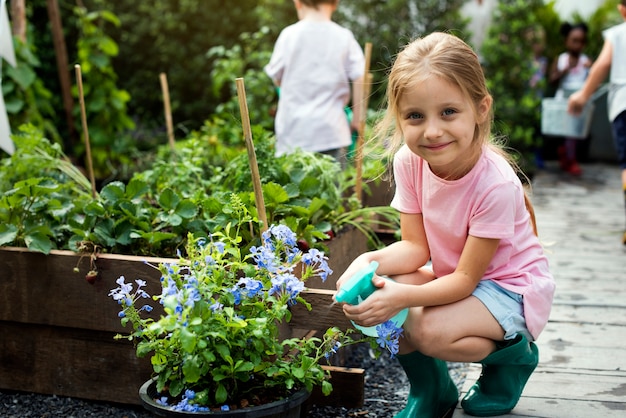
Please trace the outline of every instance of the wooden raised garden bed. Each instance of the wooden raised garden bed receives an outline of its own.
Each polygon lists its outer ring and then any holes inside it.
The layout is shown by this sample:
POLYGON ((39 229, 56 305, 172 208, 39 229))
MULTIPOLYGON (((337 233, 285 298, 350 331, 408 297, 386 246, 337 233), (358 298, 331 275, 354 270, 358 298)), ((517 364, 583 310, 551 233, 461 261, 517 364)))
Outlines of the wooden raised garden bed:
MULTIPOLYGON (((109 254, 100 254, 96 260, 99 276, 94 284, 89 284, 84 277, 89 265, 89 259, 69 251, 53 251, 47 255, 22 248, 2 247, 0 253, 0 389, 14 390, 128 404, 139 404, 138 389, 150 376, 152 370, 149 357, 137 359, 133 343, 123 340, 114 340, 114 334, 130 331, 121 326, 118 316, 119 307, 107 294, 118 285, 114 282, 123 274, 128 281, 138 278, 148 281, 146 291, 150 294, 160 293, 160 272, 145 263, 173 262, 177 260, 109 254), (78 265, 81 272, 76 274, 73 269, 78 265)), ((329 326, 347 327, 348 323, 339 309, 330 307, 334 284, 326 282, 321 290, 313 289, 307 298, 313 305, 315 314, 311 315, 305 310, 295 310, 291 328, 295 331, 323 329, 329 326)), ((367 250, 365 239, 360 232, 354 230, 338 236, 329 245, 330 265, 336 279, 357 255, 367 250)), ((334 394, 327 400, 329 404, 348 404, 353 407, 362 402, 363 394, 358 395, 353 384, 344 384, 345 379, 352 379, 363 387, 363 371, 336 369, 337 377, 334 394), (351 392, 342 401, 342 388, 351 392)))

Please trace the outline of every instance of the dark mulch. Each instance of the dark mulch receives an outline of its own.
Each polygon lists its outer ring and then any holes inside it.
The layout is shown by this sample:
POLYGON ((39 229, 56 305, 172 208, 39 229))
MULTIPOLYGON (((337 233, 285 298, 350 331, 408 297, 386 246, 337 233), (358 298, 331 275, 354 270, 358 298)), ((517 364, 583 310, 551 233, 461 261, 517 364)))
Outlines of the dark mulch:
MULTIPOLYGON (((387 418, 392 417, 403 408, 408 394, 408 382, 404 373, 397 361, 386 354, 377 359, 370 355, 369 347, 363 346, 353 350, 347 365, 351 367, 360 367, 365 369, 365 400, 363 408, 351 409, 332 407, 312 406, 307 418, 359 417, 364 418, 387 418)), ((5 418, 117 418, 151 418, 154 416, 139 407, 135 407, 70 398, 37 394, 0 391, 0 417, 5 418)), ((460 389, 464 382, 466 365, 462 363, 450 363, 449 367, 452 377, 460 389)))

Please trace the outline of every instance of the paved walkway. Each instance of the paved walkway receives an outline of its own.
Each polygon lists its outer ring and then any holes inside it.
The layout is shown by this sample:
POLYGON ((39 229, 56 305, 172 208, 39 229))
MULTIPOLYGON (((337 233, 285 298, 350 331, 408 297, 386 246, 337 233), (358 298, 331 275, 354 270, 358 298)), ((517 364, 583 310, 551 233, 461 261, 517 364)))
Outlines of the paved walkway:
MULTIPOLYGON (((550 261, 557 288, 550 321, 537 342, 540 354, 540 364, 528 382, 520 402, 507 417, 558 417, 569 418, 626 417, 626 247, 621 242, 625 221, 623 195, 621 189, 619 169, 616 165, 589 164, 583 166, 583 175, 578 179, 562 173, 553 165, 538 173, 533 181, 532 199, 535 207, 540 236, 550 261)), ((464 394, 480 374, 480 366, 471 364, 463 389, 464 394)), ((453 417, 467 417, 459 407, 453 417)))

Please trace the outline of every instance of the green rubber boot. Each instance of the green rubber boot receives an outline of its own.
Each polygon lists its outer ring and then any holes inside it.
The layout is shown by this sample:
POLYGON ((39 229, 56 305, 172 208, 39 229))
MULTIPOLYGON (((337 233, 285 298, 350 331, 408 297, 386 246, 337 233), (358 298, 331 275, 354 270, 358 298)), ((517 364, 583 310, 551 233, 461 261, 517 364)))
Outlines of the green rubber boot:
POLYGON ((494 416, 506 414, 512 410, 518 402, 526 382, 538 364, 538 350, 535 344, 530 342, 523 335, 518 335, 514 340, 507 342, 480 362, 483 366, 481 375, 462 400, 461 405, 466 413, 475 416, 494 416))
POLYGON ((406 407, 395 416, 395 418, 434 418, 451 417, 458 400, 459 394, 456 386, 450 377, 446 362, 441 360, 426 356, 416 351, 405 355, 398 355, 397 357, 410 382, 410 390, 406 407))

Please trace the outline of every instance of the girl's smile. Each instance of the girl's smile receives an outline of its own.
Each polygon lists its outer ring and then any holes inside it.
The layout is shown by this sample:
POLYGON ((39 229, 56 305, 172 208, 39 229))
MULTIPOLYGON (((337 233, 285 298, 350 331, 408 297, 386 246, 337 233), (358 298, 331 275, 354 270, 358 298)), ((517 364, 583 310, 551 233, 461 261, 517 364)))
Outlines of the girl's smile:
MULTIPOLYGON (((478 156, 472 145, 478 121, 472 104, 465 96, 459 87, 437 76, 433 75, 411 86, 404 91, 399 101, 400 126, 402 130, 405 142, 410 150, 427 161, 431 169, 437 176, 448 179, 457 179, 466 174, 474 164, 478 156)), ((486 99, 478 110, 486 115, 489 110, 490 101, 486 99)))

